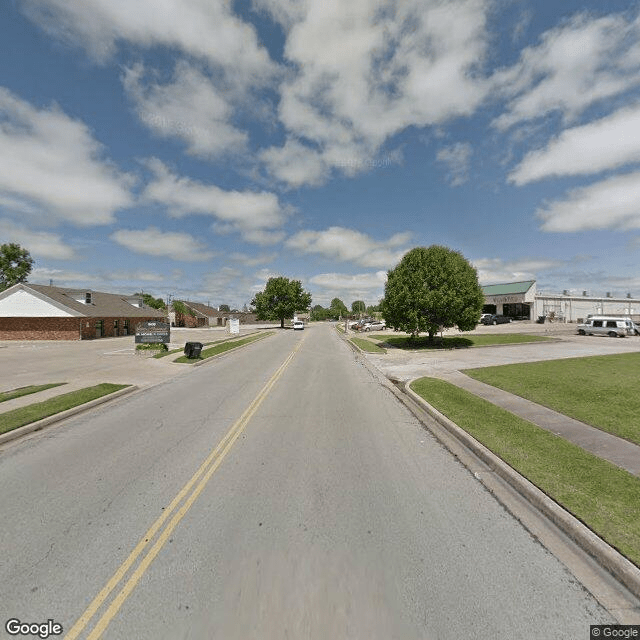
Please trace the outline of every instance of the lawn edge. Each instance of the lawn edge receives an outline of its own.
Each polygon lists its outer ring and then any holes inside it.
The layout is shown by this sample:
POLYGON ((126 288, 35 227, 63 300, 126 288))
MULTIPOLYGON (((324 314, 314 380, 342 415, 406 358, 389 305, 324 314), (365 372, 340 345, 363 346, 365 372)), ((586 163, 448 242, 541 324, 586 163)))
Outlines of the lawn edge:
MULTIPOLYGON (((410 398, 451 435, 459 441, 494 472, 541 512, 562 531, 631 591, 635 596, 640 597, 640 569, 633 563, 601 538, 564 508, 463 429, 446 417, 410 388, 411 383, 425 376, 421 376, 402 383, 401 392, 410 398)), ((484 483, 482 477, 476 474, 479 480, 484 483)), ((442 443, 449 448, 447 442, 442 443)))
POLYGON ((17 428, 0 435, 0 445, 35 431, 41 430, 46 427, 82 412, 109 401, 131 393, 139 389, 138 385, 130 385, 121 389, 55 414, 42 419, 17 428))
MULTIPOLYGON (((216 342, 208 346, 213 346, 235 340, 240 340, 251 337, 257 336, 255 340, 239 345, 220 353, 201 359, 196 359, 192 362, 177 362, 178 359, 184 355, 174 359, 170 362, 180 365, 201 366, 212 360, 222 357, 235 351, 236 350, 246 347, 268 337, 276 333, 257 332, 235 338, 231 338, 216 342)), ((203 345, 203 351, 205 350, 203 345)))

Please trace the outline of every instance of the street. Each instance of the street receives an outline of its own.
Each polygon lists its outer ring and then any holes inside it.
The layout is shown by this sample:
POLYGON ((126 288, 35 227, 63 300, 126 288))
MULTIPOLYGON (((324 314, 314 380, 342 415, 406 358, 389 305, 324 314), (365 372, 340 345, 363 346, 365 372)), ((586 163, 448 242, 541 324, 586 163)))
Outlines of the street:
POLYGON ((2 625, 10 618, 37 624, 51 619, 63 626, 63 638, 368 639, 588 639, 590 625, 611 622, 612 618, 549 551, 540 545, 359 361, 330 325, 317 325, 301 331, 283 331, 163 383, 80 415, 0 451, 1 526, 0 601, 2 625))

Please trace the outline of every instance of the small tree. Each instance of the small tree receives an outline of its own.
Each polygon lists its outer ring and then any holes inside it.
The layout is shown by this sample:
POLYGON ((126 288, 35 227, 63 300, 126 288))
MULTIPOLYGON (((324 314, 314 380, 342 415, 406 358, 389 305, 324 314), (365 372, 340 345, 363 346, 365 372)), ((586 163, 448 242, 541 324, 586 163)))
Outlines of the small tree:
POLYGON ((0 292, 18 283, 26 282, 27 278, 31 271, 34 262, 28 250, 22 248, 19 244, 13 243, 9 243, 0 245, 0 292))
POLYGON ((194 317, 195 313, 192 309, 188 307, 181 301, 176 301, 172 302, 173 309, 175 313, 175 326, 181 327, 185 325, 185 316, 189 316, 194 317))
POLYGON ((306 311, 311 304, 311 294, 303 290, 300 280, 290 280, 285 277, 273 277, 268 280, 264 291, 256 293, 251 303, 256 308, 257 318, 261 320, 280 320, 281 328, 284 328, 284 319, 293 317, 297 311, 306 311))
POLYGON ((230 306, 225 304, 221 304, 220 306, 219 304, 218 310, 221 312, 230 312, 230 306))
POLYGON ((462 332, 472 330, 478 323, 484 302, 484 295, 478 281, 477 272, 460 253, 441 246, 434 245, 428 248, 418 247, 409 251, 395 268, 389 271, 382 306, 382 311, 387 325, 408 332, 414 339, 421 332, 428 332, 430 342, 439 330, 457 325, 462 332))

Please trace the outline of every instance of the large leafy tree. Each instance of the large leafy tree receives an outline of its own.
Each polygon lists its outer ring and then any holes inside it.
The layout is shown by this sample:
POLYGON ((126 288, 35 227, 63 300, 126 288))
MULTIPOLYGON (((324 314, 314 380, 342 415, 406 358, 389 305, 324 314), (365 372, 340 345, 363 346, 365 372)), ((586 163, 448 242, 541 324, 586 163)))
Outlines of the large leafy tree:
POLYGON ((30 255, 29 251, 23 248, 19 244, 13 243, 9 243, 0 245, 0 291, 4 290, 18 283, 25 282, 32 269, 34 262, 30 255))
POLYGON ((258 320, 280 320, 281 328, 284 328, 284 319, 293 317, 296 312, 306 311, 311 305, 311 294, 303 289, 300 280, 290 280, 285 277, 273 277, 268 280, 264 291, 255 294, 251 304, 255 307, 258 320))
POLYGON ((459 253, 443 246, 433 245, 428 248, 418 247, 409 251, 395 268, 389 271, 382 306, 382 311, 387 325, 408 332, 415 338, 422 332, 427 332, 431 341, 437 332, 456 325, 462 331, 472 330, 477 325, 484 303, 484 296, 478 281, 476 269, 459 253))
POLYGON ((366 303, 361 300, 357 300, 352 302, 351 309, 352 307, 352 313, 356 314, 357 313, 364 313, 366 310, 366 303))
POLYGON ((344 316, 348 315, 348 310, 346 306, 342 300, 336 297, 332 300, 329 308, 331 312, 331 316, 337 319, 344 316))
POLYGON ((137 296, 141 296, 145 305, 152 308, 160 310, 165 309, 166 305, 164 301, 160 298, 155 298, 150 294, 141 292, 133 295, 137 296))

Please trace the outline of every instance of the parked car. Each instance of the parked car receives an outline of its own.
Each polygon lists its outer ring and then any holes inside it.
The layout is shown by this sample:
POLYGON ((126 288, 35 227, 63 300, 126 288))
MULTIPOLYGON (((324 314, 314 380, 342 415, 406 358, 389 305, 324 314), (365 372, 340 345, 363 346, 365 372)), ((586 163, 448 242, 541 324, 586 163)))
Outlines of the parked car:
POLYGON ((293 323, 293 329, 296 330, 304 330, 304 325, 303 321, 299 320, 294 320, 293 323))
POLYGON ((606 335, 612 337, 624 337, 628 335, 632 335, 635 331, 631 325, 633 324, 629 319, 618 317, 593 316, 584 323, 577 326, 577 332, 581 335, 606 335))
POLYGON ((512 319, 506 316, 491 314, 482 320, 483 325, 494 325, 506 323, 511 323, 512 319))
POLYGON ((372 331, 386 330, 386 325, 385 321, 373 321, 365 325, 363 330, 367 332, 372 331))
POLYGON ((479 323, 484 323, 484 319, 489 318, 493 315, 488 313, 483 313, 480 318, 479 323))

